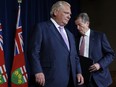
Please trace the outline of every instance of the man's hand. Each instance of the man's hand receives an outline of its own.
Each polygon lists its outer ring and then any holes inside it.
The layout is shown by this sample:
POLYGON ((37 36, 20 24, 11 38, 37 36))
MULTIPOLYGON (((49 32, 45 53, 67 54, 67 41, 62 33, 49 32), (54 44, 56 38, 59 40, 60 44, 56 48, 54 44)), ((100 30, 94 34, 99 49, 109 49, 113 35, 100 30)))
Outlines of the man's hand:
POLYGON ((45 77, 43 73, 37 73, 36 75, 35 73, 35 78, 37 83, 42 86, 46 85, 45 84, 45 77))
POLYGON ((91 71, 89 72, 93 72, 96 71, 100 69, 100 65, 98 63, 94 63, 96 64, 91 65, 89 69, 91 71))
POLYGON ((77 77, 78 85, 80 85, 84 84, 84 79, 82 75, 83 74, 77 74, 77 77))

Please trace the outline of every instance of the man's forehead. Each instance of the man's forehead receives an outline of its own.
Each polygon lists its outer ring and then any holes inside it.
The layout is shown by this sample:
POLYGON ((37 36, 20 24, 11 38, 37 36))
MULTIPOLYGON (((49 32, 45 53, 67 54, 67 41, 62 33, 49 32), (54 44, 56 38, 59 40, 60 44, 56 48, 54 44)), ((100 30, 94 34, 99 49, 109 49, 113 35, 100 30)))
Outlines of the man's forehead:
POLYGON ((76 22, 77 24, 81 24, 82 23, 82 19, 77 19, 76 22))

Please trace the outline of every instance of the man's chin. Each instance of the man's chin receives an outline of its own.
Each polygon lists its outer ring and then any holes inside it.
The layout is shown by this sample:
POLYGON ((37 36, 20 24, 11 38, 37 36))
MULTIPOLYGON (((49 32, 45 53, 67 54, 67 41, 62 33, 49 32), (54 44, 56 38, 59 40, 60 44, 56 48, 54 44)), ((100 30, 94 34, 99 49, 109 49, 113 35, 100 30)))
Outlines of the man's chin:
POLYGON ((64 24, 67 25, 68 23, 68 21, 65 21, 64 24))
POLYGON ((69 23, 65 23, 63 24, 64 26, 68 24, 69 23))

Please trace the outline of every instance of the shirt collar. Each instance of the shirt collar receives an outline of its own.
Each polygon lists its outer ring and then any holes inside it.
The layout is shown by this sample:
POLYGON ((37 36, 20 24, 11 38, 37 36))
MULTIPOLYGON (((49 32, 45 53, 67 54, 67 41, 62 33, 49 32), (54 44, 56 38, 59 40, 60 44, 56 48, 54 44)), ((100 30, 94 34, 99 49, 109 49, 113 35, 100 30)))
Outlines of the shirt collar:
POLYGON ((60 28, 58 27, 63 27, 63 28, 65 27, 61 26, 58 24, 57 23, 53 18, 50 18, 50 19, 58 30, 60 28))
POLYGON ((85 34, 85 36, 90 36, 90 29, 88 29, 88 30, 85 34))

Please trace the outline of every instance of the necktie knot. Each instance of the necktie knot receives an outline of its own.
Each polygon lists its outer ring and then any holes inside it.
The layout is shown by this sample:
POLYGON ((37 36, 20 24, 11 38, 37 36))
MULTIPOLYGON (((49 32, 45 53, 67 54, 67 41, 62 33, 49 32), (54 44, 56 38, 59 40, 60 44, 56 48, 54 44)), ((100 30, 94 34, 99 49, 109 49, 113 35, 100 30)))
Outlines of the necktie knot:
POLYGON ((60 26, 58 27, 60 32, 63 31, 64 27, 60 26))

